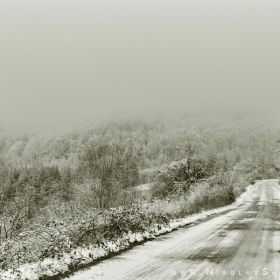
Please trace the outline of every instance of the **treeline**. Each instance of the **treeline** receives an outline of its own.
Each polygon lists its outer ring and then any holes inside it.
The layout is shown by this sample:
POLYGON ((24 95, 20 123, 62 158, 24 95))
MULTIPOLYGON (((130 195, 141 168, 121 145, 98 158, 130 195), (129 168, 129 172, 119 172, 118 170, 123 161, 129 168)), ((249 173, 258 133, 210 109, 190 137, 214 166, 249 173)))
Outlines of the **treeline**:
POLYGON ((34 134, 14 135, 2 130, 0 136, 0 172, 1 214, 16 212, 17 207, 24 208, 27 216, 31 218, 37 211, 55 201, 70 202, 79 199, 80 203, 91 207, 106 208, 131 202, 135 194, 131 187, 150 182, 163 180, 167 184, 161 192, 159 183, 158 189, 154 191, 154 195, 165 196, 173 192, 175 186, 181 190, 186 191, 192 183, 218 174, 222 175, 227 172, 244 175, 248 181, 264 178, 269 178, 278 175, 277 159, 274 154, 277 148, 278 128, 274 122, 255 118, 237 118, 224 116, 223 118, 184 117, 171 119, 137 120, 116 121, 92 127, 82 128, 61 132, 57 130, 49 130, 34 134), (177 167, 169 168, 168 163, 184 160, 177 167))
POLYGON ((7 128, 0 128, 0 152, 1 166, 4 164, 14 168, 18 167, 39 165, 48 166, 69 167, 75 170, 79 165, 79 155, 90 143, 95 144, 99 141, 123 145, 132 142, 135 154, 138 158, 138 165, 140 169, 156 167, 184 157, 189 141, 205 154, 215 154, 217 158, 227 160, 231 163, 248 157, 253 158, 273 150, 278 136, 278 125, 271 121, 254 118, 239 119, 224 116, 220 118, 205 118, 185 117, 170 119, 156 119, 152 121, 139 120, 110 122, 98 126, 67 130, 51 129, 37 133, 16 134, 10 133, 7 128))

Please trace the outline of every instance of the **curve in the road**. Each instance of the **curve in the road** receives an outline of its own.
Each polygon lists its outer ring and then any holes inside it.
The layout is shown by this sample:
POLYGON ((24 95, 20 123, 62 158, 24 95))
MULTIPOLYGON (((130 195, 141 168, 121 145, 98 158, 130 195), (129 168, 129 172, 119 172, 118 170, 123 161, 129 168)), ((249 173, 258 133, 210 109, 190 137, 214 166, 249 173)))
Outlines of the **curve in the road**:
POLYGON ((275 180, 256 182, 252 195, 248 196, 239 207, 229 212, 197 224, 185 227, 137 247, 118 256, 100 263, 86 270, 78 272, 68 278, 72 280, 93 279, 105 280, 125 279, 129 280, 138 279, 234 279, 280 279, 280 187, 275 180))

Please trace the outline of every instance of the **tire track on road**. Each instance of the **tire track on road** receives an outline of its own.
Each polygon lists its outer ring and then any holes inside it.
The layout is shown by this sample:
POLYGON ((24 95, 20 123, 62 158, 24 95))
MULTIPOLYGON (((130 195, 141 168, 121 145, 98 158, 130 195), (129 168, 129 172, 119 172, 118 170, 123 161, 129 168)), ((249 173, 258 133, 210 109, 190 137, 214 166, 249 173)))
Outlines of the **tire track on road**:
POLYGON ((211 218, 208 220, 181 228, 167 235, 160 237, 153 241, 148 242, 141 246, 138 246, 131 250, 117 257, 105 261, 89 269, 91 270, 78 273, 69 279, 74 279, 145 279, 168 279, 171 275, 171 271, 177 271, 189 268, 195 269, 202 264, 200 260, 192 260, 190 256, 202 250, 210 244, 214 249, 223 237, 222 233, 217 239, 217 233, 221 232, 225 225, 229 224, 231 220, 241 215, 251 204, 251 198, 246 201, 237 209, 232 210, 226 214, 211 218), (178 259, 177 255, 181 256, 178 259))

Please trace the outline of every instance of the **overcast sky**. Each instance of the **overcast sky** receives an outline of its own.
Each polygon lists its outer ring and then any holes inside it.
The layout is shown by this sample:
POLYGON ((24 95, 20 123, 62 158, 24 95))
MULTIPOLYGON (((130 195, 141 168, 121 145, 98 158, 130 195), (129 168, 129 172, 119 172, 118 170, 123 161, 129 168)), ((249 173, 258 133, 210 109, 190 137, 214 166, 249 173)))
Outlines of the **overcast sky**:
POLYGON ((271 111, 280 110, 280 1, 261 0, 181 0, 98 0, 36 0, 30 1, 0 0, 0 120, 12 120, 18 122, 28 122, 60 120, 119 114, 125 112, 177 111, 193 112, 201 110, 240 110, 271 111))

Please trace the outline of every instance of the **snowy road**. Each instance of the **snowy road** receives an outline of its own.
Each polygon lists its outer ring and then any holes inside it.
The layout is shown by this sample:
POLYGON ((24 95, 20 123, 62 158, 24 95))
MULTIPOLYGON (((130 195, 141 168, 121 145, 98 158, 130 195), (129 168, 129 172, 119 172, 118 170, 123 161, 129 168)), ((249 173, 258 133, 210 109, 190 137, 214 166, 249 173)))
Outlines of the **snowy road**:
POLYGON ((136 247, 120 255, 102 262, 90 268, 77 272, 67 279, 73 280, 92 279, 105 280, 125 279, 129 280, 138 279, 237 279, 280 279, 280 186, 273 180, 259 182, 250 196, 245 199, 242 204, 228 212, 211 218, 207 220, 190 225, 136 247))

